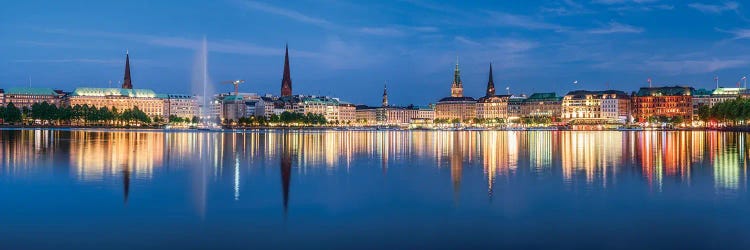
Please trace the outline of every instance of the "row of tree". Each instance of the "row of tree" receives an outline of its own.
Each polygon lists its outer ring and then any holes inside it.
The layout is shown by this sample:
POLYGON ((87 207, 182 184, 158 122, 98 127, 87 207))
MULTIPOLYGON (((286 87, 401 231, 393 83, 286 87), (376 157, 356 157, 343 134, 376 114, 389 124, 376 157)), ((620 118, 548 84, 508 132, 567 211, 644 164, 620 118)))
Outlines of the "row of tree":
POLYGON ((726 123, 737 126, 735 125, 746 123, 746 121, 750 120, 750 99, 746 99, 738 98, 739 99, 730 100, 716 104, 709 108, 708 106, 704 105, 698 108, 698 118, 705 122, 713 121, 726 123))
POLYGON ((298 125, 324 125, 329 124, 324 115, 310 113, 304 114, 286 111, 278 115, 274 114, 268 117, 260 116, 243 117, 236 120, 227 119, 223 123, 229 125, 233 124, 245 126, 265 126, 269 124, 298 125))
POLYGON ((106 107, 97 108, 93 106, 83 105, 68 106, 58 107, 46 102, 38 103, 32 104, 30 108, 24 107, 20 109, 12 103, 8 103, 5 107, 0 107, 0 118, 6 123, 12 124, 27 123, 39 123, 49 125, 60 125, 64 124, 75 125, 139 125, 164 122, 159 116, 153 119, 137 107, 120 111, 115 108, 110 109, 106 107))

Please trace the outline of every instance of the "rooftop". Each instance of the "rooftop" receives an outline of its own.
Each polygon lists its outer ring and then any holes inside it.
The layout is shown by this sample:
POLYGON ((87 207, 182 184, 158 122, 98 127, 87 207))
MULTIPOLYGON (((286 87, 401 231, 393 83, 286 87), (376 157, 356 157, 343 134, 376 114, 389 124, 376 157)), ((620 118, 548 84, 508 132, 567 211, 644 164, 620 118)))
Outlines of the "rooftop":
POLYGON ((49 88, 40 88, 20 87, 17 87, 13 88, 9 88, 5 90, 5 94, 10 95, 15 95, 13 94, 20 95, 57 95, 57 94, 53 89, 49 88))
POLYGON ((476 100, 474 98, 466 96, 462 96, 464 97, 446 97, 439 100, 438 103, 443 102, 476 102, 476 100))
POLYGON ((90 96, 95 97, 116 96, 120 96, 140 98, 156 98, 157 94, 153 90, 147 89, 133 89, 111 88, 76 88, 71 94, 71 96, 90 96))
POLYGON ((674 96, 691 95, 695 88, 683 86, 672 86, 670 87, 644 87, 640 88, 636 95, 640 97, 649 96, 674 96))
POLYGON ((530 96, 523 101, 525 102, 546 101, 559 101, 563 98, 562 97, 558 97, 555 92, 552 92, 548 93, 535 93, 530 96))

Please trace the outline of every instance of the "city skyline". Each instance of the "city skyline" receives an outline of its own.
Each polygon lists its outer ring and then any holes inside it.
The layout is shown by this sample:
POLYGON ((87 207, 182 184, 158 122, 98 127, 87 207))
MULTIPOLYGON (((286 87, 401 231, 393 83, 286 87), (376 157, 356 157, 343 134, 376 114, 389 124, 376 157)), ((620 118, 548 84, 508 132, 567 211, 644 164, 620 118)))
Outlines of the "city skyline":
MULTIPOLYGON (((497 88, 509 87, 512 93, 556 92, 561 94, 578 89, 621 89, 629 92, 648 85, 646 78, 654 79, 654 86, 688 85, 698 88, 712 88, 717 75, 721 86, 732 87, 749 71, 750 62, 740 56, 745 50, 741 45, 748 33, 742 4, 736 2, 704 3, 655 1, 595 1, 584 3, 565 1, 543 1, 538 4, 505 6, 497 3, 451 3, 444 6, 420 1, 352 5, 340 2, 321 7, 304 1, 281 6, 275 3, 248 1, 222 1, 205 6, 195 3, 181 5, 134 3, 122 7, 105 3, 89 4, 83 13, 68 11, 84 3, 76 2, 38 4, 30 3, 13 3, 6 6, 0 32, 11 38, 1 42, 0 60, 10 67, 0 73, 0 87, 32 86, 71 89, 81 86, 98 87, 117 86, 122 76, 122 55, 129 49, 133 62, 133 81, 137 87, 165 92, 193 81, 194 59, 203 35, 208 38, 209 68, 212 82, 240 78, 253 80, 239 89, 244 92, 278 94, 283 67, 284 44, 289 43, 294 70, 295 93, 335 96, 354 103, 377 105, 383 81, 389 81, 391 103, 400 105, 433 103, 447 94, 455 56, 461 56, 462 79, 467 96, 481 97, 485 91, 487 63, 493 63, 497 88), (161 23, 164 18, 179 20, 179 25, 161 23), (346 9, 349 13, 333 13, 331 6, 346 9), (273 22, 274 32, 259 24, 273 22), (204 15, 195 11, 204 7, 210 10, 204 15), (209 11, 225 13, 219 19, 209 11), (347 19, 357 15, 364 17, 360 20, 347 19), (39 15, 22 16, 30 11, 39 15)), ((217 92, 226 92, 217 84, 217 92)))

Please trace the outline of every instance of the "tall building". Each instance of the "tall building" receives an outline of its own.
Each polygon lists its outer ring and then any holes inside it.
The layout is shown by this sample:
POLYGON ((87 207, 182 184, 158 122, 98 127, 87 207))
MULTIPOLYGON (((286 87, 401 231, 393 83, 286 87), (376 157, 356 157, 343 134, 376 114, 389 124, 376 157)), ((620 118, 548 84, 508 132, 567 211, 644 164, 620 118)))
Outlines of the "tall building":
POLYGON ((187 119, 191 119, 195 116, 199 116, 199 111, 198 102, 195 96, 187 95, 167 94, 169 95, 156 95, 161 98, 165 101, 166 118, 167 117, 174 116, 181 118, 187 119))
POLYGON ((124 77, 122 85, 123 90, 124 89, 131 89, 133 88, 131 78, 130 68, 129 59, 129 54, 130 53, 126 52, 126 60, 124 77))
POLYGON ((489 77, 485 96, 480 98, 477 100, 476 109, 477 117, 483 119, 508 119, 508 101, 510 97, 509 95, 495 95, 495 89, 493 77, 492 65, 490 63, 489 72, 489 77))
POLYGON ((387 86, 384 86, 384 90, 382 100, 382 107, 387 107, 388 105, 388 99, 387 90, 387 86))
POLYGON ((292 82, 290 73, 289 56, 288 49, 288 45, 286 45, 285 50, 285 58, 283 75, 281 89, 281 96, 283 97, 292 96, 292 82))
POLYGON ((692 94, 695 90, 691 87, 675 86, 671 87, 642 87, 632 98, 633 115, 636 122, 648 122, 650 119, 662 117, 673 118, 678 117, 689 122, 693 115, 692 94))
POLYGON ((451 88, 451 96, 443 98, 436 103, 435 110, 435 119, 443 119, 464 121, 470 119, 476 118, 476 100, 471 97, 463 97, 463 88, 460 76, 460 72, 458 62, 457 63, 454 72, 454 76, 451 88))

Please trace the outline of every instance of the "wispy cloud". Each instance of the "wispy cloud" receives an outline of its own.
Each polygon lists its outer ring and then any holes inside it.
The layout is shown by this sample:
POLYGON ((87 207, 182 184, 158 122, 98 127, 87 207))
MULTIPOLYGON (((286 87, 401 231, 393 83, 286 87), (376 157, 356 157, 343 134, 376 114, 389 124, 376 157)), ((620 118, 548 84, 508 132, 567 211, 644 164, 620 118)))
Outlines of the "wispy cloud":
POLYGON ((456 41, 463 44, 471 46, 476 46, 480 45, 480 43, 462 36, 457 36, 453 39, 456 41))
POLYGON ((594 29, 587 30, 587 33, 594 34, 604 34, 625 33, 641 33, 645 30, 643 28, 637 27, 631 25, 623 24, 616 22, 609 22, 606 26, 594 29))
POLYGON ((313 17, 294 10, 282 8, 255 1, 238 1, 241 5, 247 8, 256 10, 272 14, 286 17, 297 21, 314 25, 327 28, 331 28, 337 26, 330 21, 320 18, 313 17))
POLYGON ((83 63, 100 64, 115 65, 119 65, 123 64, 122 59, 102 59, 80 58, 72 58, 68 59, 25 59, 13 60, 10 62, 19 63, 53 63, 51 64, 60 63, 83 63))
POLYGON ((532 30, 552 30, 558 32, 562 32, 568 30, 568 28, 561 25, 549 22, 546 22, 540 19, 529 16, 512 14, 508 13, 492 11, 489 12, 490 16, 490 24, 501 26, 520 28, 532 30))
POLYGON ((624 4, 629 4, 633 3, 637 4, 654 3, 660 1, 658 0, 594 0, 593 3, 603 4, 605 5, 624 4))
POLYGON ((739 7, 739 3, 731 1, 733 2, 725 2, 722 4, 714 4, 694 3, 688 4, 689 7, 705 13, 716 14, 723 13, 721 12, 728 11, 737 11, 739 7))
POLYGON ((733 35, 732 40, 746 39, 750 39, 750 29, 743 29, 727 30, 717 29, 719 28, 715 29, 720 32, 728 33, 733 35))
POLYGON ((708 60, 647 60, 643 66, 643 70, 654 70, 673 75, 680 74, 691 74, 710 73, 725 69, 738 68, 747 66, 750 62, 745 59, 712 59, 708 60))

